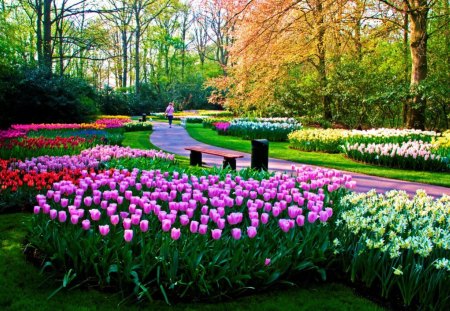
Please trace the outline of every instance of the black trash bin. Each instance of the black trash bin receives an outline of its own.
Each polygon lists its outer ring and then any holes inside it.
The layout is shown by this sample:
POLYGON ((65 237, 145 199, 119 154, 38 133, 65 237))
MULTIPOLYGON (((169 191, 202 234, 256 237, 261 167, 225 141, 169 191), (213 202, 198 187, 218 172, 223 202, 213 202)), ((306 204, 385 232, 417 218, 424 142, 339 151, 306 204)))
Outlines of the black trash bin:
POLYGON ((251 167, 252 169, 263 170, 268 170, 268 153, 269 143, 267 139, 255 139, 257 140, 252 140, 252 148, 251 163, 251 167))
POLYGON ((142 122, 146 122, 146 113, 143 113, 142 116, 142 122))

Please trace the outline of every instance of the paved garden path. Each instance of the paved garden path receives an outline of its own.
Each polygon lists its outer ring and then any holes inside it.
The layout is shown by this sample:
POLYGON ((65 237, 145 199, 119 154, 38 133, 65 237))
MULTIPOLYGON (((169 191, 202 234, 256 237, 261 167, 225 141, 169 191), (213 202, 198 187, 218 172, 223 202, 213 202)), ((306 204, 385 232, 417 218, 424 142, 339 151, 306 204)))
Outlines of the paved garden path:
MULTIPOLYGON (((228 150, 223 148, 207 145, 191 138, 185 129, 179 125, 174 125, 170 129, 167 123, 159 122, 153 122, 153 132, 150 138, 151 143, 165 151, 176 154, 189 157, 190 151, 183 149, 188 146, 193 146, 206 147, 210 149, 221 150, 228 150)), ((403 190, 413 195, 417 189, 425 189, 428 194, 433 196, 438 197, 444 194, 450 195, 450 188, 419 183, 391 179, 350 172, 344 172, 351 175, 356 182, 356 191, 361 192, 366 192, 371 189, 375 189, 379 192, 383 192, 394 189, 403 190)), ((290 171, 293 164, 298 166, 302 164, 273 158, 269 158, 269 171, 290 171)), ((221 166, 224 158, 220 157, 203 154, 203 162, 210 166, 221 166)), ((237 160, 237 169, 250 167, 251 159, 251 154, 233 151, 245 156, 237 160)))

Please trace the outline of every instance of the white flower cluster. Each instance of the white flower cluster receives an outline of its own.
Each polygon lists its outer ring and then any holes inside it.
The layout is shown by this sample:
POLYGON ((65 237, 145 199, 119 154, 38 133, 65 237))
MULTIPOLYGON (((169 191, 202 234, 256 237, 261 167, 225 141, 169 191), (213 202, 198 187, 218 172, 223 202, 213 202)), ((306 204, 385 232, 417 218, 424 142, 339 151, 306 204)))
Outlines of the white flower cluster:
MULTIPOLYGON (((365 245, 366 249, 378 249, 384 253, 388 253, 391 258, 396 258, 409 251, 422 257, 428 257, 434 252, 441 254, 450 254, 450 197, 445 195, 436 200, 429 196, 422 190, 418 191, 412 200, 404 191, 391 191, 384 194, 378 194, 373 190, 367 193, 354 193, 346 196, 342 199, 341 203, 345 210, 337 223, 338 229, 348 231, 359 239, 365 245)), ((441 258, 433 265, 438 269, 449 269, 449 262, 447 258, 441 258)))
POLYGON ((397 129, 381 128, 376 129, 364 130, 352 130, 350 133, 351 136, 377 137, 382 137, 386 138, 391 137, 399 137, 420 136, 426 136, 435 137, 440 135, 434 131, 425 131, 414 129, 397 129))

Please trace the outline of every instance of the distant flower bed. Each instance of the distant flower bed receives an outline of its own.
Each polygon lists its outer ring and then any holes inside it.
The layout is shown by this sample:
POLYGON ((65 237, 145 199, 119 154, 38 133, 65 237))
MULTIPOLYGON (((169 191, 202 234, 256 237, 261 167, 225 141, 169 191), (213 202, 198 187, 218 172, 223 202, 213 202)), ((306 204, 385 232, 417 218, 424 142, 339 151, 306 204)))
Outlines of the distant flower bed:
POLYGON ((256 118, 251 121, 248 119, 234 119, 226 123, 230 124, 227 127, 225 122, 218 122, 214 123, 215 127, 221 134, 241 137, 244 139, 267 139, 271 141, 282 141, 287 140, 288 134, 301 128, 301 124, 295 121, 295 119, 289 118, 256 118), (216 126, 219 125, 220 129, 216 126))
POLYGON ((202 124, 204 128, 211 128, 211 129, 215 128, 214 124, 217 123, 223 123, 228 122, 228 123, 233 119, 231 118, 226 117, 223 117, 219 118, 211 118, 203 119, 202 124))
POLYGON ((350 144, 348 143, 343 146, 343 151, 348 157, 359 161, 396 168, 435 171, 446 171, 450 169, 449 163, 449 159, 441 156, 432 152, 432 144, 419 141, 410 141, 399 144, 395 143, 381 144, 350 144))
POLYGON ((315 151, 333 153, 339 153, 339 146, 341 146, 349 136, 349 131, 336 129, 304 129, 290 133, 288 137, 291 148, 298 149, 304 151, 315 151))
POLYGON ((403 143, 412 140, 419 140, 430 143, 432 139, 439 136, 436 132, 432 131, 386 129, 382 128, 363 131, 355 130, 329 129, 306 129, 294 132, 289 135, 290 147, 296 149, 307 151, 316 151, 332 153, 337 153, 341 151, 339 147, 347 143, 353 144, 356 143, 363 144, 382 143, 403 143))
POLYGON ((444 195, 441 199, 434 200, 421 191, 411 200, 405 192, 397 191, 391 191, 383 195, 372 191, 366 194, 356 193, 347 196, 342 199, 341 204, 343 211, 336 222, 338 238, 333 242, 341 256, 344 270, 349 272, 353 281, 363 281, 369 288, 373 285, 380 289, 380 294, 385 298, 391 297, 394 291, 400 293, 404 306, 421 306, 421 309, 446 310, 450 302, 450 229, 450 197, 444 195))
POLYGON ((295 168, 293 175, 277 175, 263 180, 247 179, 227 175, 222 178, 216 175, 200 176, 154 170, 110 170, 97 174, 85 174, 77 184, 67 181, 55 183, 52 189, 36 196, 35 214, 30 231, 30 242, 51 258, 53 265, 75 276, 77 281, 94 280, 101 287, 117 287, 125 294, 133 293, 140 298, 164 297, 168 301, 174 298, 192 299, 240 293, 249 287, 264 288, 294 273, 306 270, 324 273, 323 267, 328 263, 326 259, 331 253, 329 222, 333 219, 332 201, 337 200, 346 192, 346 187, 352 187, 351 178, 331 169, 295 168))
POLYGON ((83 149, 88 148, 98 143, 98 141, 94 138, 86 138, 75 136, 50 138, 41 136, 39 137, 31 137, 17 138, 0 141, 0 158, 5 159, 14 158, 23 159, 30 157, 49 154, 52 155, 62 155, 79 153, 83 149))
POLYGON ((0 130, 0 140, 22 137, 26 136, 26 134, 27 132, 23 130, 10 129, 8 130, 0 130))
POLYGON ((137 121, 133 121, 127 123, 123 126, 126 132, 141 131, 151 131, 153 128, 152 122, 151 121, 141 122, 137 121))
POLYGON ((99 119, 95 121, 95 124, 104 125, 106 129, 107 128, 117 128, 122 127, 126 124, 130 122, 131 122, 131 118, 128 117, 127 119, 123 118, 111 118, 99 119))
POLYGON ((206 116, 187 116, 181 118, 181 125, 185 128, 187 123, 198 124, 200 124, 206 119, 210 117, 206 116))

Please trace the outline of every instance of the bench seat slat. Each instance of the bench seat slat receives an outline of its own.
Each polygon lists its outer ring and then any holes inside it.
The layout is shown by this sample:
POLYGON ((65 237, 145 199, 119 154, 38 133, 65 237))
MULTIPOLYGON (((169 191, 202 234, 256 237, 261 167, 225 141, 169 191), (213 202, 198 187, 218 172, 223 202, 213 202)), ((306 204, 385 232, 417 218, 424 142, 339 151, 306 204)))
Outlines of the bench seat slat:
POLYGON ((208 149, 200 147, 186 147, 185 150, 187 150, 199 152, 212 155, 221 156, 225 158, 242 158, 243 156, 244 155, 228 152, 230 151, 224 151, 208 149))

